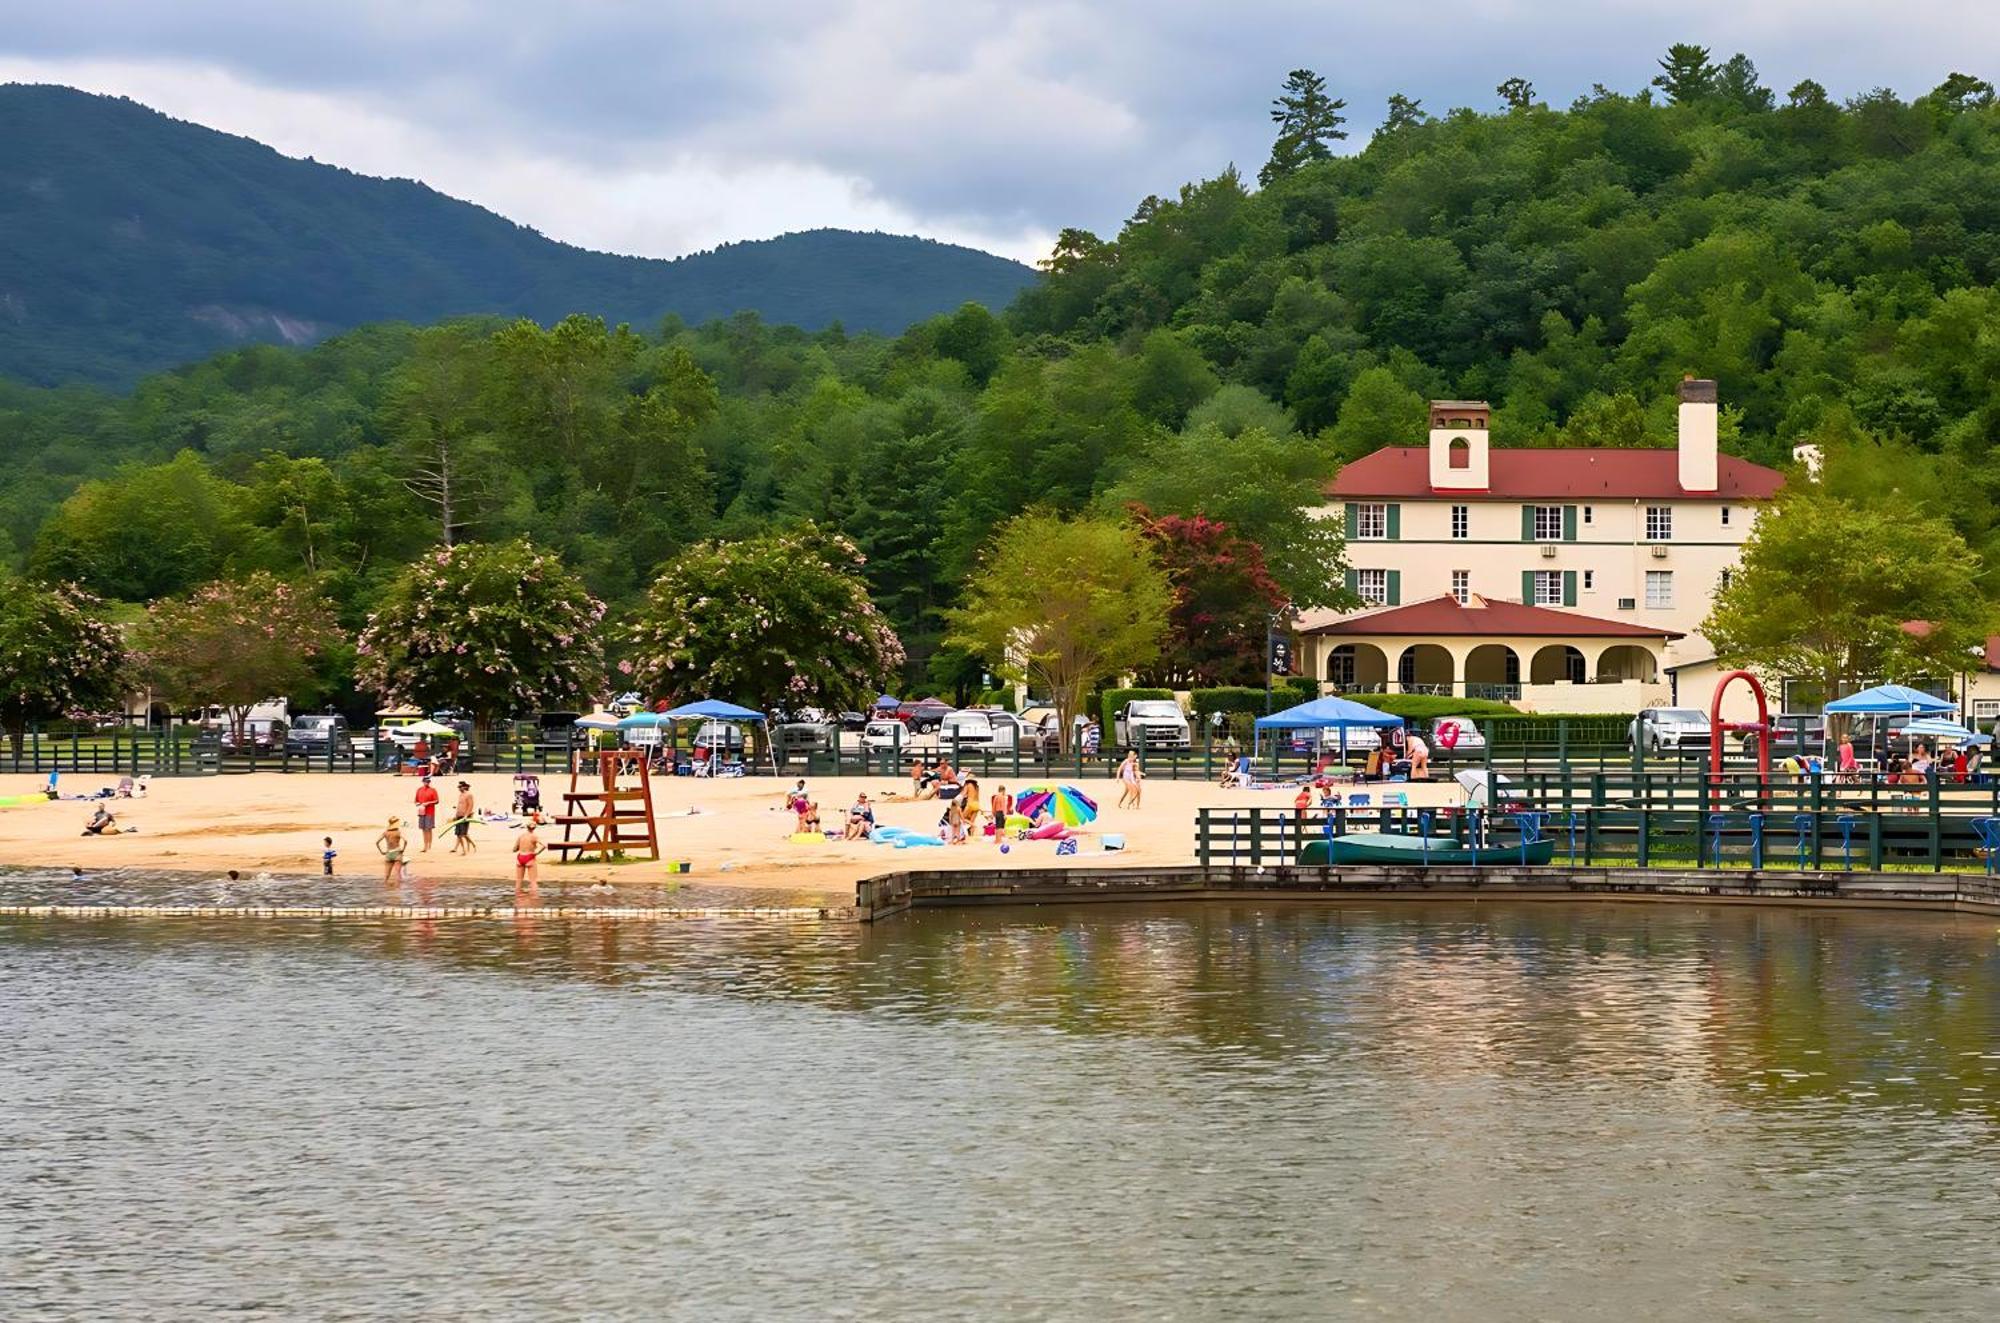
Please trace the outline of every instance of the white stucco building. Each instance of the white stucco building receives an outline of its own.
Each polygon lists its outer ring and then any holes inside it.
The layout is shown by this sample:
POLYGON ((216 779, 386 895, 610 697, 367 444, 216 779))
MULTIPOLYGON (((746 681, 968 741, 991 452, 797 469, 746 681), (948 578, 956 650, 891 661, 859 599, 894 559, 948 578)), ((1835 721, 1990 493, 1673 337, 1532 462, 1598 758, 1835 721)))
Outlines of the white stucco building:
POLYGON ((1301 665, 1331 687, 1503 697, 1540 710, 1621 711, 1671 699, 1670 666, 1691 679, 1712 653, 1699 631, 1715 590, 1736 567, 1758 508, 1784 481, 1776 470, 1717 452, 1717 385, 1690 378, 1680 388, 1678 439, 1675 449, 1493 449, 1488 442, 1489 406, 1483 401, 1433 401, 1427 446, 1386 447, 1347 465, 1331 485, 1323 516, 1344 521, 1351 587, 1368 605, 1344 617, 1316 612, 1301 621, 1301 665), (1395 608, 1442 598, 1458 609, 1395 619, 1395 608), (1436 629, 1448 614, 1450 628, 1476 633, 1418 639, 1407 626, 1418 620, 1436 629))

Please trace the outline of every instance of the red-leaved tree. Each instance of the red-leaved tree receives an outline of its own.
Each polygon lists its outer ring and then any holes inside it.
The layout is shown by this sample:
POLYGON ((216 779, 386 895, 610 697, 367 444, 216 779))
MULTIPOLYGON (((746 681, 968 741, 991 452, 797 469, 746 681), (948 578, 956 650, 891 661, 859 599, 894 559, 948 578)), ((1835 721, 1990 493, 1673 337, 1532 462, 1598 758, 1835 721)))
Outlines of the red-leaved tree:
POLYGON ((1173 595, 1168 634, 1159 661, 1142 676, 1143 683, 1185 687, 1263 683, 1267 616, 1284 605, 1285 595, 1268 570, 1262 548, 1235 533, 1225 523, 1202 516, 1156 515, 1137 503, 1128 509, 1170 579, 1173 595))

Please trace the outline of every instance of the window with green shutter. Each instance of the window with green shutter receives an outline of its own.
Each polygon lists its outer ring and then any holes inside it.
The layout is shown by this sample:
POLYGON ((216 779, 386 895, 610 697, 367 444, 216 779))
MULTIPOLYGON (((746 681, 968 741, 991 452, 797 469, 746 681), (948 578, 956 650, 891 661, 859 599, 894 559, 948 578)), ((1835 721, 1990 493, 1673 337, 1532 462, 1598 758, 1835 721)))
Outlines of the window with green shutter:
POLYGON ((1351 594, 1358 592, 1358 570, 1354 568, 1349 568, 1345 571, 1344 578, 1345 589, 1351 594))
POLYGON ((1395 606, 1400 604, 1400 571, 1392 569, 1387 571, 1386 594, 1386 605, 1395 606))
POLYGON ((1565 505, 1562 510, 1562 524, 1563 540, 1573 542, 1577 540, 1578 532, 1578 507, 1574 505, 1565 505))
POLYGON ((1521 510, 1521 541, 1530 542, 1535 540, 1535 507, 1531 505, 1522 505, 1521 510))
POLYGON ((1573 571, 1563 571, 1562 586, 1562 602, 1565 607, 1574 607, 1577 603, 1577 572, 1573 571))
POLYGON ((1535 571, 1522 571, 1522 584, 1521 601, 1525 604, 1534 605, 1535 597, 1535 571))
POLYGON ((1388 540, 1400 540, 1400 504, 1392 503, 1387 506, 1386 513, 1386 532, 1388 540))
POLYGON ((1343 533, 1347 538, 1352 539, 1356 536, 1356 528, 1358 520, 1357 503, 1349 502, 1344 505, 1344 514, 1343 533))

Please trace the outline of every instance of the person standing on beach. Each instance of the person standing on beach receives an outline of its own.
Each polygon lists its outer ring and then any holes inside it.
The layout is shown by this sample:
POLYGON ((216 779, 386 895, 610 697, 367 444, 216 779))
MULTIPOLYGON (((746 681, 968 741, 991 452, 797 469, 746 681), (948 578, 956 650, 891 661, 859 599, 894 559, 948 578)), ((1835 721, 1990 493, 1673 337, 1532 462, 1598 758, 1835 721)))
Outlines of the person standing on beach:
POLYGON ((334 861, 338 853, 334 846, 333 838, 329 836, 323 838, 323 851, 322 855, 323 875, 330 877, 334 875, 334 861))
POLYGON ((1136 750, 1128 750, 1118 769, 1117 775, 1121 785, 1120 808, 1129 807, 1136 809, 1141 808, 1142 782, 1143 774, 1136 750))
POLYGON ((387 826, 376 842, 377 848, 385 862, 384 884, 392 884, 397 882, 403 866, 404 856, 407 849, 407 840, 402 831, 400 817, 393 816, 388 819, 387 826))
POLYGON ((534 889, 538 882, 538 858, 546 848, 537 835, 535 822, 531 818, 517 835, 514 845, 516 864, 515 882, 517 891, 534 889))
POLYGON ((453 829, 455 838, 453 853, 468 854, 476 852, 476 845, 470 836, 470 827, 476 812, 475 799, 468 782, 462 780, 457 783, 458 796, 455 803, 453 829))
POLYGON ((432 845, 439 794, 431 782, 431 778, 427 775, 422 778, 415 795, 417 825, 422 836, 422 852, 428 852, 432 845))

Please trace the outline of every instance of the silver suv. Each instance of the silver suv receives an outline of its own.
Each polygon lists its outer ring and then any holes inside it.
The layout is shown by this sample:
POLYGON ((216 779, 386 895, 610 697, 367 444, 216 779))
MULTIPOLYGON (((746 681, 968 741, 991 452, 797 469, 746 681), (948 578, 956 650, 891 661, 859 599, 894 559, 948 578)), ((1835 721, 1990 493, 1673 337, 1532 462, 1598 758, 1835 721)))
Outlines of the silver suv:
POLYGON ((1640 711, 1629 727, 1628 746, 1654 754, 1669 751, 1679 751, 1708 747, 1711 737, 1711 728, 1708 716, 1699 710, 1684 708, 1657 708, 1640 711))

